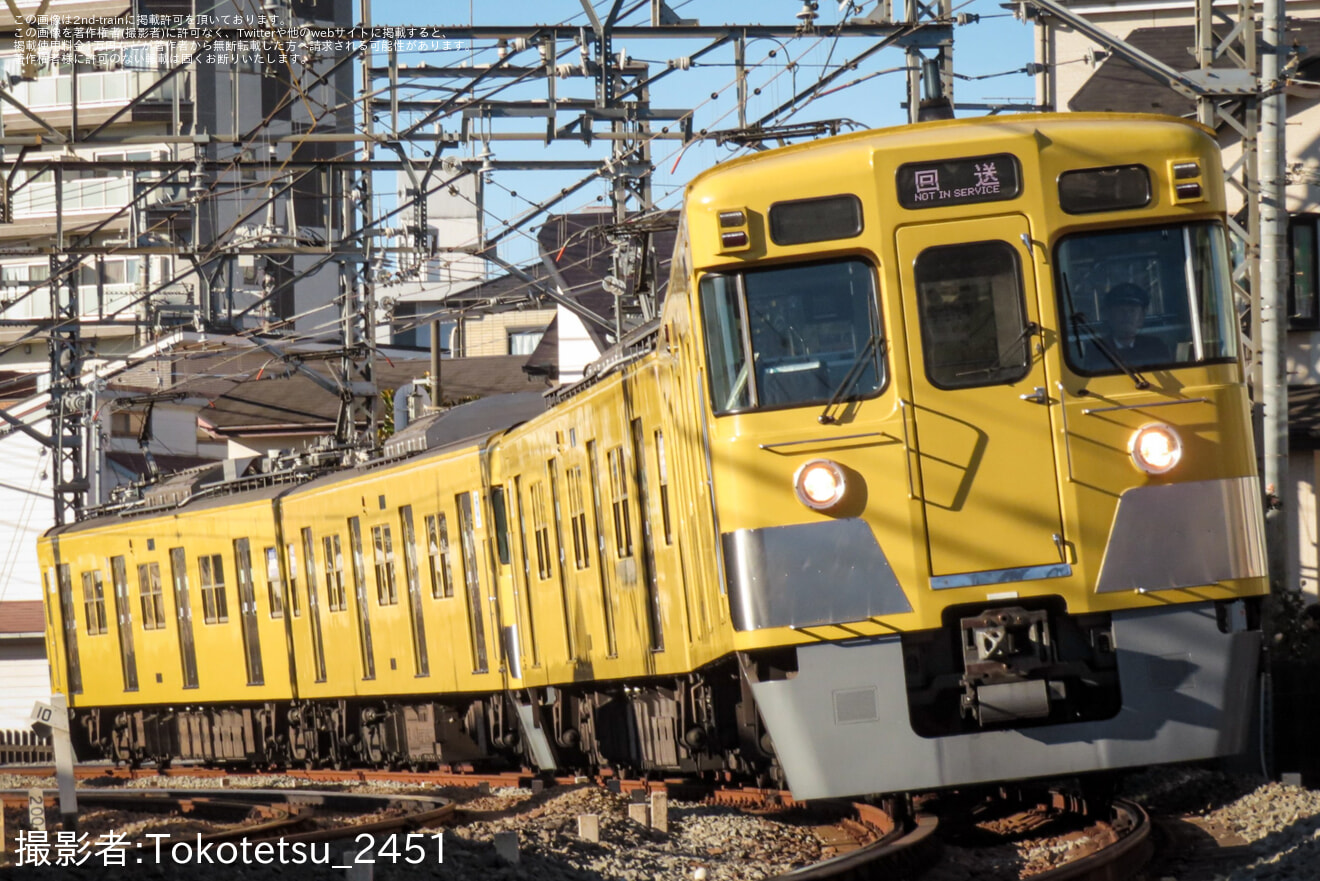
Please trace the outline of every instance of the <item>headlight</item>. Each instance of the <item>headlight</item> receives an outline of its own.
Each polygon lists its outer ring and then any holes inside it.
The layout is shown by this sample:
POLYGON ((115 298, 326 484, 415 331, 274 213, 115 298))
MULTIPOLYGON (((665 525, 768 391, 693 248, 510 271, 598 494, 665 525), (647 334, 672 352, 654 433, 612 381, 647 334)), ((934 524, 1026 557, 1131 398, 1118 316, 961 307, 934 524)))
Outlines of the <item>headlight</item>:
POLYGON ((1178 465, 1182 455, 1182 444, 1178 434, 1172 427, 1164 424, 1152 424, 1141 427, 1133 434, 1129 443, 1129 450, 1134 463, 1140 470, 1150 474, 1165 474, 1178 465))
POLYGON ((847 482, 843 468, 831 460, 817 459, 803 464, 794 475, 794 485, 798 498, 805 505, 817 511, 829 511, 837 507, 843 500, 847 491, 847 482))

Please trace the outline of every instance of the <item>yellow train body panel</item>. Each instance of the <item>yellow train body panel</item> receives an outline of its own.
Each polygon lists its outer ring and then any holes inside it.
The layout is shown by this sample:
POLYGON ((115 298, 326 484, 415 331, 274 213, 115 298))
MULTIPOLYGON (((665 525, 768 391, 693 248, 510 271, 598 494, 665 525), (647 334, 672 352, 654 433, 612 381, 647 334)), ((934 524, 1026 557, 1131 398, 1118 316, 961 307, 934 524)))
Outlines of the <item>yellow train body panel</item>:
POLYGON ((1227 754, 1244 742, 1259 645, 1258 598, 1267 592, 1256 467, 1229 280, 1221 160, 1211 132, 1175 118, 1076 114, 954 121, 859 133, 740 158, 703 173, 688 186, 662 315, 627 335, 576 383, 547 393, 484 400, 419 420, 381 460, 282 483, 251 478, 223 496, 155 514, 130 509, 53 532, 42 545, 56 687, 69 692, 91 744, 117 759, 236 756, 267 763, 441 764, 498 758, 550 767, 617 767, 647 772, 728 772, 786 781, 800 797, 841 796, 1090 771, 1227 754), (76 600, 83 573, 111 584, 115 557, 162 571, 167 627, 130 626, 141 671, 137 692, 126 692, 122 640, 76 600), (195 610, 216 604, 215 572, 252 571, 226 621, 191 626, 197 683, 188 685, 186 629, 170 584, 173 548, 181 548, 195 610), (266 674, 254 683, 252 633, 266 674), (160 706, 195 705, 166 719, 160 706))
POLYGON ((222 505, 144 520, 108 518, 109 523, 91 528, 74 527, 40 540, 39 549, 49 618, 60 621, 62 604, 77 622, 76 627, 48 628, 48 656, 52 658, 53 686, 67 695, 71 706, 92 705, 184 704, 207 700, 287 700, 293 693, 288 664, 284 620, 278 615, 279 598, 269 590, 261 549, 276 546, 273 515, 269 499, 238 505, 222 505), (232 564, 237 540, 247 540, 252 566, 243 574, 232 564), (71 652, 79 658, 80 688, 73 688, 69 678, 71 652), (68 567, 68 598, 61 600, 62 567, 68 567), (219 570, 210 567, 217 555, 223 561, 219 570), (209 577, 200 572, 205 558, 209 577))
MULTIPOLYGON (((1119 495, 1136 484, 1255 476, 1255 466, 1238 363, 1154 374, 1150 390, 1135 390, 1128 376, 1076 377, 1058 354, 1062 315, 1050 264, 1058 242, 1078 231, 1163 220, 1221 218, 1225 203, 1211 186, 1195 204, 1172 205, 1174 161, 1195 161, 1205 181, 1221 176, 1218 147, 1206 132, 1178 121, 1144 122, 1138 136, 1120 123, 1134 118, 1071 116, 1042 126, 1036 118, 1019 117, 980 125, 941 123, 878 136, 865 133, 732 162, 699 178, 690 186, 688 222, 696 275, 797 260, 857 256, 876 266, 881 317, 893 372, 881 393, 856 404, 844 430, 778 411, 712 418, 711 445, 720 529, 725 532, 831 518, 800 507, 786 511, 782 499, 798 466, 823 454, 867 477, 860 512, 885 550, 913 610, 870 623, 890 631, 940 627, 942 610, 951 603, 986 601, 986 587, 922 590, 932 576, 1068 562, 1074 567, 1069 580, 1019 584, 1019 595, 1062 593, 1077 612, 1264 593, 1263 576, 1180 593, 1140 596, 1092 593, 1119 495), (997 239, 1014 244, 1026 291, 1027 319, 1041 327, 1031 371, 1010 385, 943 395, 922 375, 922 337, 916 316, 914 258, 925 248, 997 239), (1117 166, 1153 154, 1170 158, 1152 167, 1151 201, 1139 209, 1090 216, 1065 214, 1047 187, 1025 187, 1018 199, 982 206, 973 219, 965 206, 903 208, 895 189, 898 168, 917 157, 930 163, 967 156, 971 143, 977 155, 1011 154, 1020 160, 1023 181, 1052 181, 1068 170, 1091 165, 1117 166), (776 245, 763 225, 773 204, 837 193, 855 194, 867 223, 860 234, 840 242, 776 245), (1184 434, 1185 461, 1174 478, 1139 475, 1128 460, 1126 444, 1137 427, 1159 418, 1171 395, 1191 402, 1179 410, 1176 423, 1197 428, 1184 434), (721 249, 719 213, 740 208, 754 219, 749 248, 731 254, 721 249), (1059 406, 1032 406, 1020 398, 1040 388, 1059 406), (1156 404, 1090 415, 1089 411, 1156 404)), ((772 629, 737 635, 737 645, 748 648, 810 639, 802 632, 772 629)), ((839 638, 839 630, 824 628, 816 638, 839 638)))

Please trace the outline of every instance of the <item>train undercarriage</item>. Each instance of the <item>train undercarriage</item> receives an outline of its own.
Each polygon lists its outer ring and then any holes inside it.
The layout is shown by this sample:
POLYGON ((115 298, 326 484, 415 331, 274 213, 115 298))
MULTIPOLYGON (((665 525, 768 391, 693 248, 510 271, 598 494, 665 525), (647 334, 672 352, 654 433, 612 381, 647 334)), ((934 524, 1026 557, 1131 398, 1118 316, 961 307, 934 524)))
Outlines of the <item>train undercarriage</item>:
POLYGON ((362 766, 414 770, 461 765, 591 771, 607 768, 639 775, 724 773, 783 784, 768 740, 746 684, 733 665, 679 678, 534 689, 495 694, 377 699, 307 700, 226 705, 89 708, 75 710, 74 741, 79 760, 110 760, 132 766, 179 761, 264 768, 362 766))

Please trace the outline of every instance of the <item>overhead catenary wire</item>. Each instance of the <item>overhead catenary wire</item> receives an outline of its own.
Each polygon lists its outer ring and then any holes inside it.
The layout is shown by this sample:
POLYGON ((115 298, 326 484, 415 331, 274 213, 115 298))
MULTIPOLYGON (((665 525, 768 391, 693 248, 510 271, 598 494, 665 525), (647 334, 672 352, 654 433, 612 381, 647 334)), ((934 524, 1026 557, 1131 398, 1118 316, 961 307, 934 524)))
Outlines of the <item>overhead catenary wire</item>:
MULTIPOLYGON (((294 173, 294 178, 281 174, 290 160, 286 156, 284 161, 272 167, 272 171, 257 181, 226 185, 221 182, 222 175, 217 173, 208 184, 208 196, 218 196, 264 186, 269 187, 277 180, 286 179, 286 183, 276 186, 278 194, 287 194, 295 181, 305 176, 307 172, 294 173)), ((211 248, 197 253, 196 267, 205 266, 226 255, 229 243, 224 240, 224 236, 232 236, 238 223, 234 223, 227 229, 221 230, 211 248)), ((286 97, 284 101, 302 101, 304 107, 313 118, 313 129, 318 123, 319 117, 333 109, 343 109, 344 103, 330 109, 323 101, 313 109, 305 87, 298 83, 286 97)), ((515 236, 535 242, 534 238, 525 232, 522 227, 537 215, 531 217, 510 219, 495 218, 502 227, 493 234, 497 244, 508 236, 515 236)), ((787 59, 783 68, 761 84, 762 88, 774 82, 786 72, 790 80, 798 67, 811 66, 814 70, 816 65, 807 65, 804 59, 828 37, 819 37, 795 59, 787 59)), ((817 87, 815 92, 795 96, 790 115, 813 103, 825 95, 835 93, 858 83, 850 83, 823 91, 817 87)), ((537 203, 525 196, 520 197, 531 209, 543 205, 542 210, 548 210, 563 202, 563 197, 549 200, 545 203, 537 203)), ((659 196, 656 205, 662 205, 676 199, 681 192, 681 187, 674 187, 659 196)), ((313 338, 318 331, 330 328, 333 324, 332 319, 316 325, 308 332, 297 334, 295 338, 313 338)), ((289 323, 327 309, 327 305, 296 316, 290 316, 275 324, 285 326, 289 323)), ((263 144, 262 134, 259 126, 244 135, 251 135, 243 142, 250 145, 263 144)), ((699 134, 694 141, 677 148, 666 157, 654 164, 660 164, 670 157, 681 158, 683 151, 703 138, 699 134)), ((157 286, 155 290, 160 290, 190 274, 179 269, 172 278, 157 286)), ((487 98, 513 87, 514 83, 501 83, 483 95, 487 98)), ((473 43, 471 50, 474 58, 492 52, 495 47, 490 46, 479 48, 473 43)), ((269 199, 256 199, 253 208, 244 216, 251 217, 269 199)), ((364 227, 369 230, 368 235, 380 234, 383 225, 378 222, 364 227)), ((638 144, 650 144, 656 140, 655 136, 648 137, 639 133, 638 144)), ((483 207, 483 216, 486 220, 497 217, 489 207, 483 207)), ((636 3, 624 15, 643 7, 645 3, 636 3)), ((716 119, 717 123, 731 115, 732 111, 727 111, 716 119)), ((234 156, 242 155, 243 148, 235 145, 234 156)), ((716 94, 724 92, 731 83, 715 89, 716 94)), ((365 236, 359 235, 348 241, 363 241, 365 236)), ((739 148, 733 155, 737 155, 748 148, 739 148)), ((715 100, 701 102, 702 108, 715 100)), ((241 331, 247 333, 261 332, 257 330, 241 331)), ((698 112, 698 108, 693 108, 693 117, 698 112)), ((753 63, 751 68, 756 69, 759 63, 753 63)), ((833 44, 828 57, 832 59, 833 44)), ((346 102, 351 106, 351 96, 347 96, 350 100, 346 102)), ((840 64, 840 69, 845 69, 845 64, 840 64)), ((504 188, 508 193, 513 191, 509 188, 504 188)), ((836 46, 838 41, 836 36, 834 40, 836 46)), ((298 77, 290 76, 294 81, 298 77)), ((289 152, 296 152, 296 147, 289 152)), ((827 64, 820 67, 826 69, 827 64)), ((468 94, 474 94, 470 89, 468 94)), ((71 267, 69 271, 76 271, 71 267)))

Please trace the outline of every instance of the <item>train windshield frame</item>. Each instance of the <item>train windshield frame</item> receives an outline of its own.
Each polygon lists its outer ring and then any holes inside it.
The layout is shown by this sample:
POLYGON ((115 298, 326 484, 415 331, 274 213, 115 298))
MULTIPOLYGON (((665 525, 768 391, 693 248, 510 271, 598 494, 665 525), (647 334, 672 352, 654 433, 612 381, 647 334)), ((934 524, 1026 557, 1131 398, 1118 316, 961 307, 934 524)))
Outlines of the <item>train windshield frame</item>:
POLYGON ((703 275, 699 285, 711 403, 716 415, 742 412, 816 406, 832 401, 876 397, 884 388, 888 379, 884 366, 875 269, 871 263, 856 256, 832 260, 703 275))
POLYGON ((1083 232, 1063 237, 1055 248, 1055 278, 1064 353, 1069 369, 1082 376, 1098 376, 1150 369, 1170 369, 1235 361, 1238 356, 1238 326, 1233 305, 1229 252, 1224 228, 1219 222, 1195 222, 1083 232))

